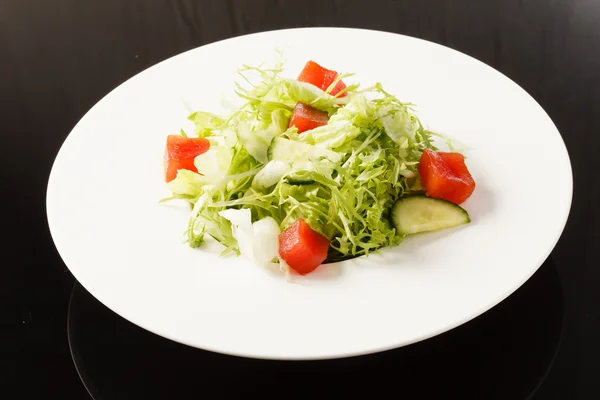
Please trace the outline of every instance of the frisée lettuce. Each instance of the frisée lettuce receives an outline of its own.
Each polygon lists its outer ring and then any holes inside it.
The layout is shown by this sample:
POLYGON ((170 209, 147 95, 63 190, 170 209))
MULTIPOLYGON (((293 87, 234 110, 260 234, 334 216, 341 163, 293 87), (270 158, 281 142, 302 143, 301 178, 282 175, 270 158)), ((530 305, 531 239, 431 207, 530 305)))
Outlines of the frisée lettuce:
POLYGON ((410 103, 405 103, 386 91, 380 83, 362 90, 357 84, 339 86, 341 80, 352 75, 339 75, 324 88, 284 76, 282 61, 269 68, 241 66, 235 92, 244 103, 232 115, 225 116, 199 111, 188 116, 194 125, 194 136, 207 139, 210 144, 209 150, 195 157, 194 165, 198 172, 179 168, 175 179, 167 183, 174 199, 185 199, 193 206, 186 234, 188 244, 193 247, 200 246, 209 235, 224 246, 224 253, 242 254, 262 265, 281 262, 277 250, 277 235, 300 219, 330 242, 327 260, 334 261, 368 254, 382 247, 398 245, 404 237, 392 221, 391 209, 397 200, 407 195, 423 192, 423 186, 416 167, 425 149, 437 150, 432 143, 433 134, 425 129, 415 114, 410 103), (327 123, 302 132, 290 122, 298 102, 327 115, 327 123))

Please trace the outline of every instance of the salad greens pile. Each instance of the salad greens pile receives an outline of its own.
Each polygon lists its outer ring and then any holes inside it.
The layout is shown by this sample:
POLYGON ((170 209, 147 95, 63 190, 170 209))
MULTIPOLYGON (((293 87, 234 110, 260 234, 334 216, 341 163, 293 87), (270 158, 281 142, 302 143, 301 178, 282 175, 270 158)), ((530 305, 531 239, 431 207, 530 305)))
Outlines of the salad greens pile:
POLYGON ((199 173, 181 169, 168 185, 173 194, 169 199, 184 199, 194 205, 186 234, 189 246, 198 247, 208 234, 226 247, 224 253, 241 251, 229 218, 225 218, 224 210, 248 209, 253 222, 271 216, 283 230, 300 217, 331 241, 328 262, 367 254, 379 248, 398 244, 403 238, 389 221, 390 208, 399 197, 422 190, 416 167, 424 148, 435 149, 432 143, 433 133, 424 129, 409 103, 404 103, 384 90, 381 84, 361 90, 358 85, 350 85, 333 97, 329 93, 339 80, 351 75, 340 75, 325 92, 312 85, 283 77, 283 61, 270 68, 243 66, 239 71, 241 82, 237 84, 236 93, 245 103, 230 116, 220 116, 205 112, 195 112, 188 117, 195 125, 194 135, 210 140, 210 150, 194 159, 199 173), (296 127, 288 127, 292 111, 298 101, 329 113, 329 123, 298 135, 296 127))

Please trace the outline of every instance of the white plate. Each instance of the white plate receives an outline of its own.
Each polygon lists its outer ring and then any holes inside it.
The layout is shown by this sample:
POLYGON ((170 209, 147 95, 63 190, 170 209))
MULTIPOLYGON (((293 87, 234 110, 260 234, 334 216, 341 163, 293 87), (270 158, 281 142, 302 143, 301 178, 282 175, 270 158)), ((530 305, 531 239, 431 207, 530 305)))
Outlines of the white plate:
POLYGON ((119 315, 148 330, 178 342, 213 351, 249 357, 283 359, 320 359, 363 354, 398 347, 436 335, 478 316, 511 294, 537 270, 556 244, 567 220, 572 194, 572 177, 569 159, 561 136, 546 113, 525 91, 497 71, 468 56, 436 44, 404 36, 367 30, 323 28, 274 31, 239 37, 200 47, 162 62, 122 84, 93 107, 71 132, 57 156, 49 181, 47 203, 49 225, 58 250, 69 269, 88 291, 119 315), (289 284, 241 258, 220 258, 216 246, 195 250, 182 243, 190 209, 180 204, 157 204, 168 192, 163 182, 161 161, 166 135, 187 126, 182 99, 193 109, 219 111, 222 97, 232 98, 236 67, 270 61, 278 48, 285 51, 287 77, 295 77, 309 58, 337 71, 356 72, 354 79, 366 87, 378 81, 403 100, 415 102, 424 125, 453 136, 470 145, 468 164, 478 187, 465 206, 474 222, 462 228, 410 238, 398 246, 375 255, 321 268, 299 284, 289 284))

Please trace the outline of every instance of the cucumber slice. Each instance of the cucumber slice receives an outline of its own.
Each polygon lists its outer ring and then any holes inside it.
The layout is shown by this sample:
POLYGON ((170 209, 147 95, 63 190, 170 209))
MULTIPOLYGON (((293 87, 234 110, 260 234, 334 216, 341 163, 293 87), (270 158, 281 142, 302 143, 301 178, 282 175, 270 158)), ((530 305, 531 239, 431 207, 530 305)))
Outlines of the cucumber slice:
POLYGON ((304 162, 316 157, 324 157, 335 163, 340 162, 342 155, 333 151, 305 143, 293 141, 292 140, 276 137, 272 141, 270 146, 267 151, 268 159, 274 161, 283 161, 291 163, 297 161, 304 162))
POLYGON ((465 224, 470 223, 470 218, 467 211, 458 205, 447 201, 420 195, 416 195, 398 199, 392 207, 391 218, 396 228, 400 234, 412 234, 430 231, 435 231, 458 226, 465 224))

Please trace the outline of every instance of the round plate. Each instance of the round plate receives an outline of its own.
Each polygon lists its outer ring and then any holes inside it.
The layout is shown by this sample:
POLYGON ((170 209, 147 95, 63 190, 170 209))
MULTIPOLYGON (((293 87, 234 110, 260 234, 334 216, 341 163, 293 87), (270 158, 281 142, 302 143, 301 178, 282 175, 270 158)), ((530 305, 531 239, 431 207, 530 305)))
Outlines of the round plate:
POLYGON ((311 28, 267 32, 239 37, 207 45, 166 60, 128 80, 96 104, 75 127, 60 150, 50 176, 47 197, 48 220, 55 243, 65 263, 82 285, 110 309, 141 327, 175 341, 213 351, 249 357, 283 359, 322 359, 364 354, 406 345, 446 331, 479 315, 509 296, 537 270, 556 244, 566 222, 572 198, 572 175, 568 155, 561 136, 546 113, 525 91, 497 71, 468 56, 434 43, 395 34, 353 29, 311 28), (377 254, 323 267, 298 282, 289 282, 258 267, 243 258, 220 257, 217 244, 193 250, 183 243, 190 208, 180 203, 157 203, 169 194, 163 180, 161 160, 167 134, 179 132, 190 110, 220 111, 223 99, 232 99, 237 68, 243 64, 255 65, 273 60, 276 49, 283 49, 286 60, 285 76, 295 77, 309 58, 337 71, 357 73, 351 79, 366 87, 380 80, 388 91, 417 105, 418 114, 427 128, 448 134, 469 145, 468 165, 478 186, 465 205, 473 222, 461 228, 410 237, 396 247, 383 250, 377 254))

